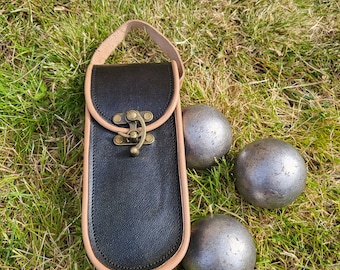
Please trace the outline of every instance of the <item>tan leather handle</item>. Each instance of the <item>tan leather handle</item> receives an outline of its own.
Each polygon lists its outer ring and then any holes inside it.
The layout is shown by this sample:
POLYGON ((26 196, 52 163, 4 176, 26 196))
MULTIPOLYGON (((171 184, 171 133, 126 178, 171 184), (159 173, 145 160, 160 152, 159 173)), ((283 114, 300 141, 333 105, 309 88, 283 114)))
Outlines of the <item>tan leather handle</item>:
POLYGON ((183 63, 178 52, 171 42, 152 26, 145 22, 137 20, 130 20, 123 24, 99 45, 95 52, 87 69, 85 81, 85 96, 87 108, 91 115, 100 125, 109 130, 115 132, 127 132, 128 128, 119 127, 106 121, 96 110, 91 97, 91 83, 92 69, 94 65, 103 65, 113 51, 123 40, 130 31, 134 29, 145 29, 154 42, 158 45, 171 60, 172 68, 174 75, 174 95, 165 113, 156 121, 145 127, 147 132, 157 128, 165 122, 172 114, 178 104, 180 87, 183 81, 184 75, 184 68, 183 63))
POLYGON ((103 65, 110 55, 114 50, 124 39, 129 32, 134 29, 145 29, 148 34, 151 38, 162 50, 170 59, 175 61, 177 64, 180 82, 182 83, 184 76, 184 66, 182 61, 178 52, 171 42, 157 30, 149 24, 143 21, 137 20, 130 20, 123 24, 118 28, 107 38, 101 43, 95 52, 90 62, 94 65, 103 65))

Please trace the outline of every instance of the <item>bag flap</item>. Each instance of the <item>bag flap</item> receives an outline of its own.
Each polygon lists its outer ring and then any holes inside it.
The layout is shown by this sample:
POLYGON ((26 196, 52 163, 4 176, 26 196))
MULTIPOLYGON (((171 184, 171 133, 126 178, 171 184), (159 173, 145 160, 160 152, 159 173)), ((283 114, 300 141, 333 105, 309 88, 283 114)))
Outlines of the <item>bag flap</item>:
POLYGON ((91 70, 88 70, 86 80, 86 105, 91 115, 100 125, 109 130, 115 132, 128 132, 128 125, 115 125, 112 118, 119 113, 125 113, 130 110, 144 111, 148 111, 153 114, 153 118, 146 126, 146 131, 150 131, 160 126, 171 116, 174 111, 179 99, 179 79, 177 66, 175 60, 170 63, 132 64, 122 65, 91 65, 91 70))

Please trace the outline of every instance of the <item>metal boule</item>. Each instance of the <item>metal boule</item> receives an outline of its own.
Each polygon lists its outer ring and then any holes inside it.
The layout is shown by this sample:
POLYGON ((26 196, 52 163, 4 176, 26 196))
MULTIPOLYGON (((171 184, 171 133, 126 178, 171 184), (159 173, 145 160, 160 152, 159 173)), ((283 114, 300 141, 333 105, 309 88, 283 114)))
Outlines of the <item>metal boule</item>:
POLYGON ((215 108, 205 105, 191 105, 183 110, 183 125, 185 144, 186 156, 186 160, 188 168, 205 169, 215 164, 215 160, 224 156, 230 149, 232 142, 232 131, 229 123, 225 116, 215 108))
POLYGON ((187 270, 254 270, 256 259, 256 248, 252 237, 244 225, 234 218, 226 215, 215 215, 203 218, 193 224, 192 227, 191 239, 187 253, 182 262, 182 266, 187 270))
POLYGON ((305 163, 302 157, 296 149, 291 145, 281 140, 270 138, 258 140, 249 144, 238 154, 234 169, 236 180, 235 184, 238 191, 245 200, 257 206, 270 209, 282 207, 291 203, 303 192, 305 185, 307 172, 305 163))

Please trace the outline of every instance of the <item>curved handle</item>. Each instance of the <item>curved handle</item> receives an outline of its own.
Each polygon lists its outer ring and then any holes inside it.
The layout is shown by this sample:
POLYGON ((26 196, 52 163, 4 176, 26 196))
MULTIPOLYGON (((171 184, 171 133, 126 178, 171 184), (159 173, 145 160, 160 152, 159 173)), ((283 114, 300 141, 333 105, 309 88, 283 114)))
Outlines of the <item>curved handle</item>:
POLYGON ((182 83, 184 76, 184 66, 179 54, 175 47, 174 47, 170 41, 151 25, 143 21, 137 20, 130 20, 123 24, 118 28, 107 38, 102 42, 96 50, 90 62, 95 65, 99 65, 104 64, 107 59, 114 50, 124 39, 129 32, 134 29, 145 29, 148 34, 151 38, 162 50, 170 59, 175 61, 177 64, 180 81, 182 83))

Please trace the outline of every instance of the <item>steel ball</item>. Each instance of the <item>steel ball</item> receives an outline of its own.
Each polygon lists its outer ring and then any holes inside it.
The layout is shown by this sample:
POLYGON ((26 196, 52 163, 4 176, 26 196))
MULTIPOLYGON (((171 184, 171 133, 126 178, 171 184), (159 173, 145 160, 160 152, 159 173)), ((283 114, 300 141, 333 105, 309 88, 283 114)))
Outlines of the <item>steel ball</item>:
POLYGON ((191 239, 187 253, 182 262, 182 266, 187 270, 241 270, 254 270, 256 259, 256 248, 252 236, 244 226, 237 220, 231 216, 223 215, 215 215, 203 218, 193 224, 192 227, 191 239))
POLYGON ((244 147, 237 157, 234 170, 236 180, 235 184, 238 191, 245 200, 257 206, 270 209, 282 207, 292 203, 304 190, 306 179, 306 166, 302 157, 296 149, 290 144, 278 139, 268 138, 261 139, 251 143, 244 147))
POLYGON ((224 156, 230 149, 232 142, 232 131, 229 123, 225 116, 215 108, 205 105, 191 105, 183 110, 183 127, 185 143, 186 157, 187 167, 190 168, 202 169, 207 168, 215 164, 215 160, 224 156))

